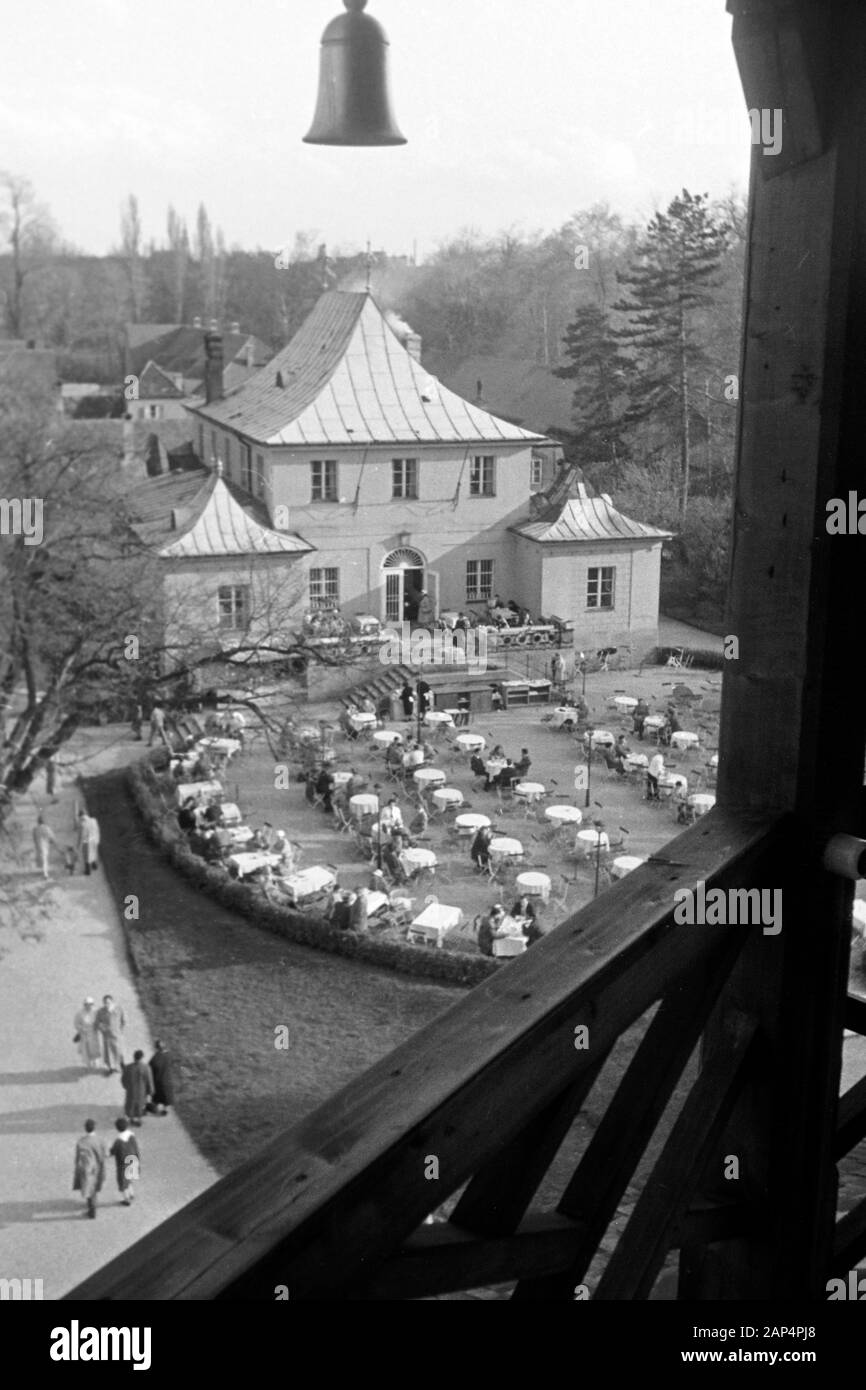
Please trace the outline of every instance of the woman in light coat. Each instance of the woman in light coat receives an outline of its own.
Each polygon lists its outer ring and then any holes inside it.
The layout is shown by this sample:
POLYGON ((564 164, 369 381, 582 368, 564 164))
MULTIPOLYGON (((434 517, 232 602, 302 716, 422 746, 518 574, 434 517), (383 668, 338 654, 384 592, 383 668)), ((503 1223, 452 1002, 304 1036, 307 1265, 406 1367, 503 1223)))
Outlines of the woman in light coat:
POLYGON ((102 1039, 97 1024, 97 1011, 93 997, 87 997, 74 1019, 75 1037, 83 1065, 89 1069, 98 1069, 102 1059, 102 1039))

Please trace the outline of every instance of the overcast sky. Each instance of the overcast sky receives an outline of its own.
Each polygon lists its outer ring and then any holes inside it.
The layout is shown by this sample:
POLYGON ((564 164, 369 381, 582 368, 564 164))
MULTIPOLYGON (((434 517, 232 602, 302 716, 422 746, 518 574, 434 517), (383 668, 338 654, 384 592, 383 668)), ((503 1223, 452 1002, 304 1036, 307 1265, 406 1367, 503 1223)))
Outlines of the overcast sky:
POLYGON ((4 24, 0 52, 0 167, 28 176, 67 238, 84 250, 102 254, 117 243, 120 201, 131 191, 139 198, 146 236, 162 241, 169 202, 192 223, 201 200, 231 246, 280 248, 300 229, 315 230, 331 249, 362 247, 367 240, 391 253, 425 252, 464 226, 492 234, 507 227, 553 230, 579 209, 604 200, 623 213, 645 218, 682 188, 718 195, 747 185, 749 126, 731 48, 726 0, 370 0, 368 9, 388 31, 395 111, 409 145, 387 149, 329 149, 302 144, 314 111, 321 30, 342 8, 340 0, 95 0, 26 0, 4 24))

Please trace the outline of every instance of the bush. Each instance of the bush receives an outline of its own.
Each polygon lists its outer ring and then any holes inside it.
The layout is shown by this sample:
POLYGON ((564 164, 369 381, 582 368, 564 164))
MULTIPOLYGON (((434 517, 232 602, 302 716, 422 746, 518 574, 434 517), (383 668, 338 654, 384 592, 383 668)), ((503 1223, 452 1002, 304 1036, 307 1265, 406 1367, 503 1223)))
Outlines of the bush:
POLYGON ((164 853, 171 864, 195 886, 226 907, 251 919, 255 924, 294 943, 352 958, 377 968, 389 969, 446 984, 474 986, 497 971, 501 962, 480 955, 476 957, 445 950, 430 950, 353 934, 332 927, 327 921, 269 901, 260 888, 231 878, 224 869, 207 863, 192 852, 172 812, 174 788, 172 781, 159 776, 148 758, 129 769, 128 782, 131 796, 148 838, 164 853))

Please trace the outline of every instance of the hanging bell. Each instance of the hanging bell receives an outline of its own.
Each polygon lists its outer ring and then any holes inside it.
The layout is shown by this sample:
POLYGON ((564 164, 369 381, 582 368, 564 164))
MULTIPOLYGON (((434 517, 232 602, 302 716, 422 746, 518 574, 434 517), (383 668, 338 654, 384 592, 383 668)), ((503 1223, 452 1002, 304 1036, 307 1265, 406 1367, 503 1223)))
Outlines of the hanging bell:
POLYGON ((382 26, 373 18, 363 13, 368 0, 343 0, 348 14, 338 16, 327 26, 322 38, 318 100, 312 126, 304 139, 306 143, 339 146, 388 146, 408 143, 397 126, 391 107, 387 76, 388 39, 382 26))

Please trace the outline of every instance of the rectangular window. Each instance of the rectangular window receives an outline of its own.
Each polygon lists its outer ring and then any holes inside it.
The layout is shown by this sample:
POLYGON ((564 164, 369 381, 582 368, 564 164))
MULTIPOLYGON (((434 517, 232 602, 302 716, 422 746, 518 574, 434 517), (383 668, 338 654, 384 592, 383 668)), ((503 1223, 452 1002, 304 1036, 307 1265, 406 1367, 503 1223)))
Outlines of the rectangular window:
POLYGON ((339 606, 339 568, 311 568, 310 573, 310 608, 317 608, 335 606, 339 606))
POLYGON ((244 630, 249 623, 250 609, 249 599, 250 591, 248 586, 219 586, 218 593, 219 627, 223 630, 244 630))
POLYGON ((159 419, 162 415, 162 409, 161 405, 155 404, 151 404, 148 408, 148 415, 150 419, 159 419))
POLYGON ((255 458, 254 489, 256 497, 263 498, 265 494, 265 484, 264 461, 263 455, 256 453, 255 458))
POLYGON ((241 485, 243 489, 249 493, 253 493, 253 480, 252 459, 250 446, 246 444, 241 444, 241 485))
POLYGON ((417 459, 394 459, 392 463, 392 499, 407 498, 417 499, 418 495, 417 478, 417 459))
POLYGON ((587 575, 587 609, 613 609, 614 605, 615 585, 615 567, 589 567, 587 575))
POLYGON ((336 502, 338 498, 337 481, 337 462, 333 460, 313 461, 311 465, 311 501, 319 501, 336 502))
POLYGON ((494 456, 476 456, 472 460, 470 470, 469 495, 491 497, 495 495, 495 487, 494 456))
POLYGON ((541 487, 542 483, 543 463, 543 459, 537 455, 533 455, 531 460, 530 471, 530 487, 541 487))
POLYGON ((494 590, 493 578, 494 570, 494 562, 492 559, 470 560, 466 563, 466 601, 488 600, 493 596, 494 590))

